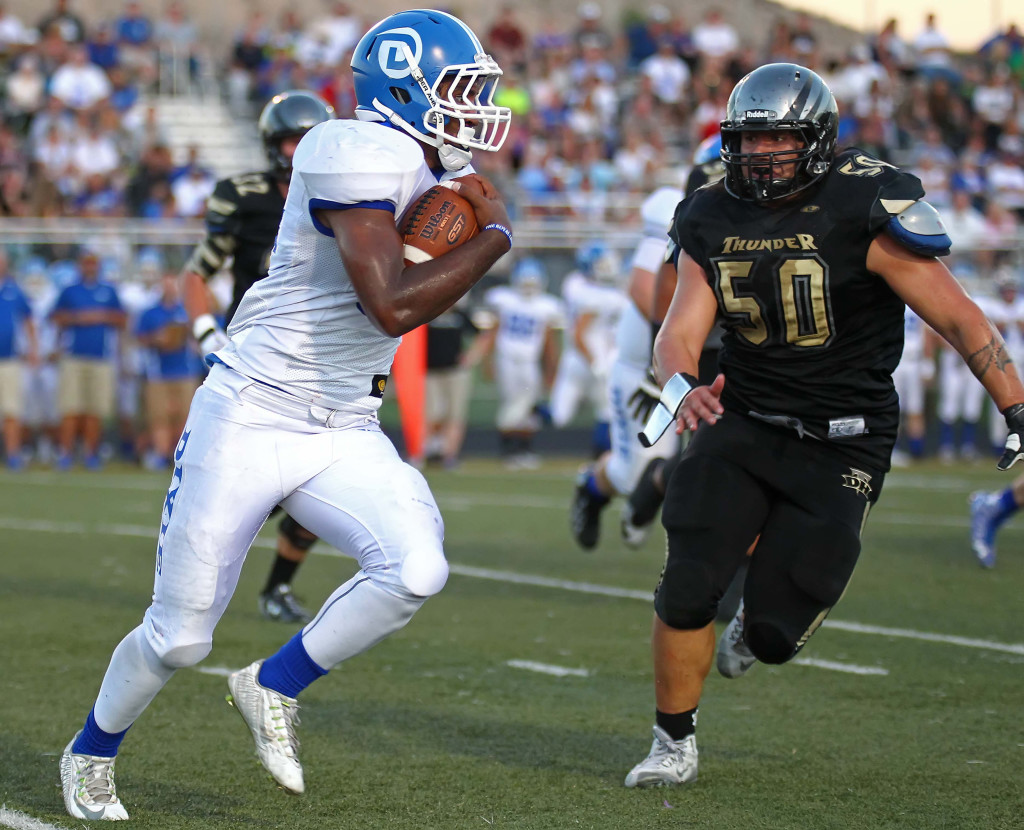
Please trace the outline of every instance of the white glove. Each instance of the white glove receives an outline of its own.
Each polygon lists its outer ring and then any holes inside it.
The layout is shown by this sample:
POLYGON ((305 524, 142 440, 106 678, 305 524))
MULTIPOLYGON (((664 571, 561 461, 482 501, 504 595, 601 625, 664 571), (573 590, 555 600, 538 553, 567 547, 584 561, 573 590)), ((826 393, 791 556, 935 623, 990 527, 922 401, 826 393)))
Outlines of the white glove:
POLYGON ((193 323, 193 334, 199 345, 202 356, 218 351, 226 345, 230 340, 211 314, 202 314, 193 323))

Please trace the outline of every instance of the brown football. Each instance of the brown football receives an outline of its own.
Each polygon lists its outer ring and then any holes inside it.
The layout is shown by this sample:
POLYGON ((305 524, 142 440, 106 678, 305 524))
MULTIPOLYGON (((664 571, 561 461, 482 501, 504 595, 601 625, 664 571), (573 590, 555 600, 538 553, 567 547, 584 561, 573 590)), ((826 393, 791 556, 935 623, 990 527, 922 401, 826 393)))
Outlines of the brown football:
POLYGON ((400 220, 398 227, 404 243, 404 259, 407 266, 431 260, 460 246, 478 233, 479 229, 474 209, 465 198, 444 185, 435 185, 426 190, 407 210, 400 220))

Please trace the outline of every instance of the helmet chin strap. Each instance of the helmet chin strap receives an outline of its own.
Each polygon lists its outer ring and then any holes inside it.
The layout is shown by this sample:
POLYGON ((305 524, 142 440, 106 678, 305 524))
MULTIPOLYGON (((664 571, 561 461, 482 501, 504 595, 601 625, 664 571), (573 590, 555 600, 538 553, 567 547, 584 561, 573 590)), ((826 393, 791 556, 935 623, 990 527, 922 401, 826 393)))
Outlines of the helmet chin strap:
MULTIPOLYGON (((447 172, 455 172, 467 166, 473 157, 471 151, 446 143, 442 137, 437 135, 429 135, 417 129, 378 99, 374 97, 373 104, 376 111, 358 107, 355 114, 358 120, 384 122, 388 122, 406 132, 417 140, 437 148, 440 161, 447 172)), ((471 127, 463 126, 460 130, 460 136, 465 136, 465 140, 472 138, 475 133, 471 127)))
POLYGON ((472 158, 472 153, 467 150, 445 143, 438 149, 438 156, 445 170, 450 172, 454 172, 460 170, 469 164, 472 158))

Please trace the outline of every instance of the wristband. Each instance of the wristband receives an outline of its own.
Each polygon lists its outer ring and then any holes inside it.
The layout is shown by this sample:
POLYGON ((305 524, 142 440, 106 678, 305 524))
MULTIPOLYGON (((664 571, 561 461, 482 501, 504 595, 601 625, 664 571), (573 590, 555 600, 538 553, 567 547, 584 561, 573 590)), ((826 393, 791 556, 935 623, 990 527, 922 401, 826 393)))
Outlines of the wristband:
POLYGON ((675 420, 679 409, 683 401, 692 389, 701 384, 694 376, 684 373, 677 373, 669 378, 662 390, 659 401, 652 412, 642 432, 638 436, 641 443, 645 448, 651 447, 675 420))
POLYGON ((197 342, 201 342, 209 333, 219 330, 219 326, 212 314, 206 313, 196 318, 192 325, 192 332, 197 342))
POLYGON ((494 229, 503 233, 508 240, 510 248, 513 246, 513 238, 511 230, 507 227, 498 223, 490 223, 482 228, 483 231, 494 229))

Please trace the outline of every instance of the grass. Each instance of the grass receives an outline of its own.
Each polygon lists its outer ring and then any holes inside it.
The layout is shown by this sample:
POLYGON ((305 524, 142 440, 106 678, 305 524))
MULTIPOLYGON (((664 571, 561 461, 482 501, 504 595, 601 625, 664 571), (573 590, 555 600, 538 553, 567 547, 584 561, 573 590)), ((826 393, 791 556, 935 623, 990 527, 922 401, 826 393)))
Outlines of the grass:
MULTIPOLYGON (((710 677, 700 713, 701 780, 681 790, 627 791, 621 779, 649 748, 653 711, 648 644, 650 602, 466 575, 469 568, 650 592, 661 566, 664 542, 655 537, 636 553, 617 545, 614 510, 607 511, 603 543, 593 555, 579 552, 568 537, 566 509, 576 462, 552 460, 538 473, 507 473, 491 461, 471 461, 458 471, 428 475, 447 522, 447 553, 455 568, 444 593, 427 603, 406 629, 306 690, 300 731, 308 794, 294 799, 277 790, 253 757, 248 733, 226 703, 224 677, 193 670, 180 671, 128 735, 118 764, 118 784, 135 826, 143 828, 282 828, 298 830, 325 828, 768 828, 1014 828, 1024 803, 1024 732, 1020 729, 1023 646, 1004 650, 823 627, 801 657, 887 670, 885 676, 842 673, 809 665, 757 666, 741 681, 710 677), (552 664, 588 673, 559 677, 511 667, 514 659, 552 664)), ((0 475, 0 641, 4 643, 0 688, 6 705, 0 728, 0 804, 54 826, 81 826, 63 812, 57 777, 58 755, 89 709, 113 646, 140 620, 151 591, 155 537, 167 476, 114 468, 103 473, 0 475)), ((1000 536, 1001 557, 994 572, 978 568, 966 544, 966 495, 971 489, 1009 483, 988 466, 924 467, 892 475, 867 528, 863 557, 835 620, 1010 644, 1021 643, 1022 533, 1012 522, 1000 536)), ((204 667, 235 668, 272 652, 294 632, 259 619, 255 599, 271 557, 269 528, 253 551, 204 667)), ((296 592, 315 605, 354 570, 321 545, 296 579, 296 592)))

